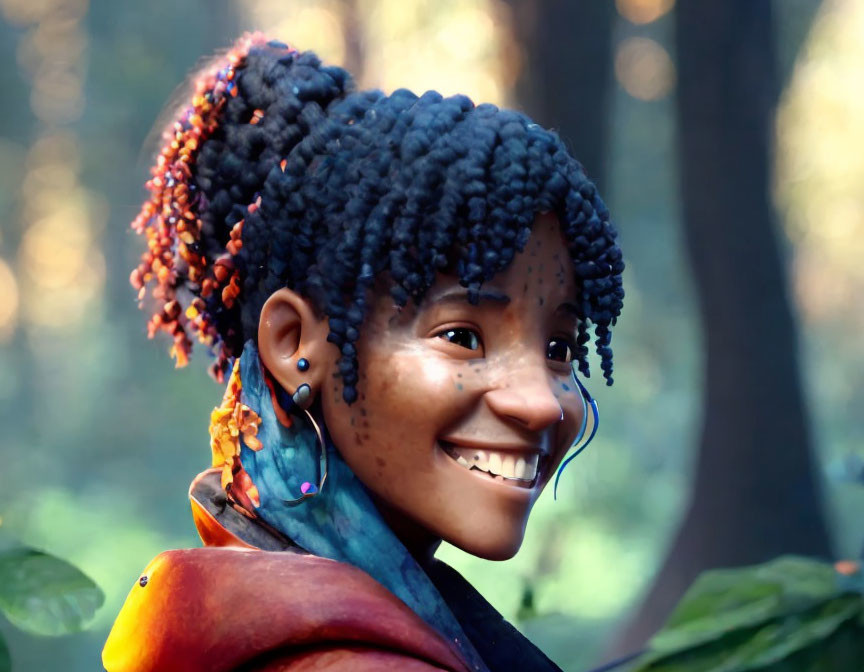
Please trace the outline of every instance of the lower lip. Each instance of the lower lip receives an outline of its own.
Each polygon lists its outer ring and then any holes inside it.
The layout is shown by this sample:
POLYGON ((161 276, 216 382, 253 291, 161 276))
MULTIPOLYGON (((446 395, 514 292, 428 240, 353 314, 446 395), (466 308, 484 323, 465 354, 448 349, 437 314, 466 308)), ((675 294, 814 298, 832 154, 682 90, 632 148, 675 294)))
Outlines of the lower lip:
POLYGON ((439 442, 437 446, 446 459, 453 464, 456 468, 469 473, 484 482, 512 491, 530 493, 540 481, 544 464, 544 459, 542 456, 538 464, 537 472, 533 480, 529 482, 509 479, 499 475, 493 475, 487 472, 477 469, 471 468, 467 468, 457 463, 455 459, 443 448, 439 442))

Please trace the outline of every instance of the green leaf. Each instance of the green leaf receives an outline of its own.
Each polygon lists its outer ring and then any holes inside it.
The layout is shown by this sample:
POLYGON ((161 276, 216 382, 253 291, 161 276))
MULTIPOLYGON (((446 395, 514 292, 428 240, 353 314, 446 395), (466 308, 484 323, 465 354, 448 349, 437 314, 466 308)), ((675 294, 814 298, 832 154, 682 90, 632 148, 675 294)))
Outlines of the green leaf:
POLYGON ((793 620, 773 622, 765 626, 733 632, 706 645, 658 659, 637 668, 638 672, 774 672, 822 672, 860 669, 848 663, 864 661, 864 631, 856 623, 854 615, 861 606, 852 604, 857 598, 846 596, 832 602, 830 608, 817 608, 797 622, 793 620), (851 611, 853 618, 844 619, 851 611))
POLYGON ((104 601, 104 595, 95 583, 74 566, 65 561, 43 552, 27 548, 16 548, 0 552, 0 607, 12 624, 30 633, 42 635, 61 635, 80 631, 104 601))
POLYGON ((700 645, 722 637, 733 630, 756 626, 778 616, 802 611, 828 600, 841 593, 832 565, 805 558, 786 556, 765 564, 747 568, 709 571, 700 576, 683 598, 660 633, 653 639, 650 646, 653 651, 669 653, 700 645))
POLYGON ((3 635, 0 632, 0 672, 11 672, 11 658, 3 635))
MULTIPOLYGON (((835 633, 844 628, 858 628, 857 617, 864 609, 864 602, 859 596, 846 594, 816 605, 807 610, 788 613, 756 626, 734 629, 700 645, 688 647, 678 651, 651 651, 640 661, 639 672, 743 672, 753 670, 783 670, 787 672, 811 669, 810 665, 800 666, 782 666, 794 659, 802 661, 817 658, 837 650, 835 633)), ((862 648, 864 648, 864 632, 861 632, 862 648)))

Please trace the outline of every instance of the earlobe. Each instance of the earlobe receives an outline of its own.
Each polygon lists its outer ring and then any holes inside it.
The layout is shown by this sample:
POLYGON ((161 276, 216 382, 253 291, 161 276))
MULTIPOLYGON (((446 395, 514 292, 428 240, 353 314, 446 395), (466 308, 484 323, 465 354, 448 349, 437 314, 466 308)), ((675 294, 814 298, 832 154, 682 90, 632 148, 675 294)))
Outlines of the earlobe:
POLYGON ((327 340, 328 328, 326 319, 318 317, 309 301, 291 289, 283 288, 272 294, 262 308, 258 328, 258 348, 262 363, 286 391, 293 394, 304 384, 308 386, 311 396, 320 390, 330 363, 339 353, 327 340))

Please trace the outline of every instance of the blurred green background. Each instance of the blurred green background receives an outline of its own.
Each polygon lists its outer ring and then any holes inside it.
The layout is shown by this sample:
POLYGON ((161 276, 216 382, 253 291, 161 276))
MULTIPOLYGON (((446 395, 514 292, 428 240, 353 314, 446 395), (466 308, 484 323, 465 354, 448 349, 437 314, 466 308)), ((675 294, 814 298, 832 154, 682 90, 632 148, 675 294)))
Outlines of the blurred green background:
MULTIPOLYGON (((692 502, 703 417, 706 331, 684 238, 681 143, 683 68, 691 62, 680 37, 695 17, 677 19, 675 0, 558 1, 502 0, 210 0, 127 2, 110 0, 0 0, 0 357, 0 533, 71 560, 97 581, 108 598, 88 633, 50 640, 21 634, 2 621, 16 670, 97 670, 102 641, 140 569, 160 550, 198 545, 185 492, 192 477, 209 465, 208 418, 223 391, 208 378, 202 351, 186 369, 174 370, 163 338, 149 343, 128 277, 144 244, 128 228, 142 201, 161 111, 200 58, 226 46, 244 30, 259 29, 353 71, 362 87, 434 89, 529 111, 541 125, 556 127, 600 185, 620 230, 627 264, 625 312, 615 332, 616 385, 588 384, 601 406, 601 432, 590 449, 571 464, 562 480, 557 503, 547 491, 535 509, 522 551, 511 561, 491 564, 446 547, 441 551, 487 598, 566 670, 582 670, 637 641, 621 634, 652 586, 692 502)), ((864 536, 864 490, 852 483, 864 452, 864 157, 864 2, 860 0, 784 0, 761 23, 777 66, 775 80, 765 82, 770 116, 768 170, 777 241, 800 334, 796 346, 809 429, 800 449, 812 455, 812 473, 833 558, 856 556, 864 536)), ((783 530, 774 546, 735 556, 756 562, 810 534, 767 500, 748 510, 783 530)), ((751 469, 746 457, 716 477, 733 500, 738 477, 751 469)), ((749 109, 730 87, 716 93, 721 103, 749 109)), ((778 464, 776 479, 787 479, 778 461, 758 472, 770 493, 771 465, 778 464)), ((712 556, 692 561, 694 573, 716 562, 712 556)), ((746 527, 748 515, 731 522, 746 527)))

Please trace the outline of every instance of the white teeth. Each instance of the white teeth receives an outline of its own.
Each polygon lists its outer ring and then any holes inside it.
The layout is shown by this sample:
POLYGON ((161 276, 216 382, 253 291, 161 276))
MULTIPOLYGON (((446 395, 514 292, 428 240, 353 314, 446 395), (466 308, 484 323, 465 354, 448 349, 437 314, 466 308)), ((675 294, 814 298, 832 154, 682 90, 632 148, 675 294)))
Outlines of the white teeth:
POLYGON ((502 475, 508 478, 516 478, 515 469, 515 459, 513 455, 506 455, 502 460, 502 468, 501 475, 502 475))
POLYGON ((526 461, 526 478, 533 479, 537 473, 537 469, 538 465, 539 455, 535 453, 530 456, 526 461))
POLYGON ((518 457, 505 451, 488 451, 471 448, 465 448, 454 446, 448 446, 446 450, 461 466, 469 469, 474 468, 498 477, 530 482, 536 478, 539 456, 536 452, 526 457, 522 456, 518 457))
POLYGON ((525 459, 521 456, 515 461, 514 474, 515 478, 527 480, 527 464, 525 459))
POLYGON ((502 458, 500 454, 496 452, 492 452, 489 457, 488 468, 489 472, 498 475, 504 475, 502 468, 502 458))

